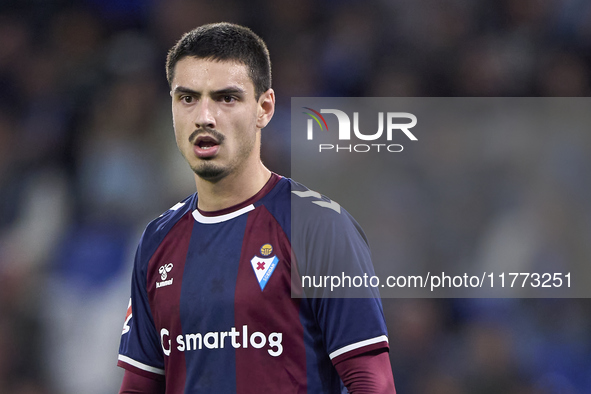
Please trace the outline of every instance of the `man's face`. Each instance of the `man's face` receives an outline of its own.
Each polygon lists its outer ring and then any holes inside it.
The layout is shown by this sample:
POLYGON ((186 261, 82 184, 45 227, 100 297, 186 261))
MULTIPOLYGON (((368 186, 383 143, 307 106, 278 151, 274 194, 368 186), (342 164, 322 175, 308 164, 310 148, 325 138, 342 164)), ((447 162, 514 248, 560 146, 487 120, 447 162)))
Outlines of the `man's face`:
POLYGON ((173 121, 178 148, 197 176, 210 181, 217 181, 238 170, 246 168, 255 160, 259 161, 259 131, 267 122, 261 123, 261 104, 264 94, 257 102, 253 84, 248 74, 246 66, 238 62, 216 61, 186 57, 177 62, 171 88, 173 121))

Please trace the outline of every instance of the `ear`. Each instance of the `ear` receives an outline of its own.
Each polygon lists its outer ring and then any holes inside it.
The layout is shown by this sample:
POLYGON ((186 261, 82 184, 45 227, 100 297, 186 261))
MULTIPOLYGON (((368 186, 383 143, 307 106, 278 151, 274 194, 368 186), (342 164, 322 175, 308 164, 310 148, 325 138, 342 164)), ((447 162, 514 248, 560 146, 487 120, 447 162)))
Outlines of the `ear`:
POLYGON ((261 95, 258 100, 257 115, 257 119, 256 126, 260 129, 264 128, 270 121, 273 116, 275 107, 275 97, 273 89, 269 89, 261 95))

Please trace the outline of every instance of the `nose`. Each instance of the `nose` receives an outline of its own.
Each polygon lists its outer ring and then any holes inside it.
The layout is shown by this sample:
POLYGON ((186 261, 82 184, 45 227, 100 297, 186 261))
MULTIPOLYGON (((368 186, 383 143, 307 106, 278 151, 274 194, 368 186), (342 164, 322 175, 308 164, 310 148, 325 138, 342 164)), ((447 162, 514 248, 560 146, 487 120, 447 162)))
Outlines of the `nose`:
POLYGON ((194 120, 196 128, 204 128, 215 129, 216 123, 214 113, 212 106, 212 101, 206 98, 201 100, 197 106, 195 118, 194 120))

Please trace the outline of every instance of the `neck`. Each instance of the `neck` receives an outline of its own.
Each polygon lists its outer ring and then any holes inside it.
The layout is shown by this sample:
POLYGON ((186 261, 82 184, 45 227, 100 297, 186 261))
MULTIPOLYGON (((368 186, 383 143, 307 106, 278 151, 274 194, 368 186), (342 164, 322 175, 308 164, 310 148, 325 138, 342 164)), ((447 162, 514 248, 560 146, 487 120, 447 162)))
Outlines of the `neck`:
POLYGON ((198 208, 203 211, 215 211, 227 208, 238 204, 253 196, 264 187, 271 175, 271 171, 266 168, 260 160, 252 170, 248 171, 233 173, 215 182, 204 180, 195 175, 196 184, 198 193, 198 208))

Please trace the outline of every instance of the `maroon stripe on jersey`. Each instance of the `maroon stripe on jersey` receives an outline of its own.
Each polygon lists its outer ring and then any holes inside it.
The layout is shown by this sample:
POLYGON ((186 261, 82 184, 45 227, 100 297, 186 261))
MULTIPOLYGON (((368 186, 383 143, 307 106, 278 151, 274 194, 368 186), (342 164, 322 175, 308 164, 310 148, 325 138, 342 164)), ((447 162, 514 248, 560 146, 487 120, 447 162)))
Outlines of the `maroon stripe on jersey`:
POLYGON ((238 394, 255 393, 306 393, 306 359, 302 325, 299 316, 301 299, 291 298, 291 248, 288 238, 279 224, 264 206, 260 206, 248 214, 238 272, 235 294, 235 329, 241 333, 240 348, 236 348, 236 386, 238 394), (275 255, 279 260, 276 267, 262 290, 250 260, 256 257, 271 260, 275 255), (273 248, 270 254, 268 244, 273 248), (262 347, 263 336, 265 343, 262 347), (277 344, 280 335, 281 341, 277 344))
POLYGON ((174 344, 176 336, 183 333, 180 316, 180 301, 183 273, 194 221, 191 212, 187 212, 172 228, 161 243, 149 262, 147 274, 147 286, 148 296, 155 325, 163 344, 166 385, 166 394, 183 394, 186 375, 185 353, 177 351, 174 344))
POLYGON ((370 352, 377 349, 383 349, 389 350, 388 342, 382 341, 377 343, 364 346, 350 351, 340 355, 332 359, 333 366, 347 359, 357 356, 361 354, 370 352))
POLYGON ((118 366, 137 375, 153 380, 162 381, 166 378, 162 375, 156 374, 134 366, 126 362, 119 360, 118 359, 117 366, 118 366))

